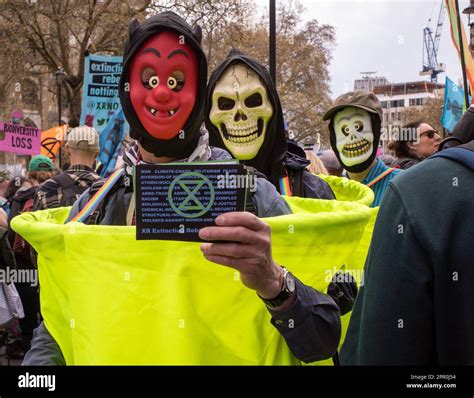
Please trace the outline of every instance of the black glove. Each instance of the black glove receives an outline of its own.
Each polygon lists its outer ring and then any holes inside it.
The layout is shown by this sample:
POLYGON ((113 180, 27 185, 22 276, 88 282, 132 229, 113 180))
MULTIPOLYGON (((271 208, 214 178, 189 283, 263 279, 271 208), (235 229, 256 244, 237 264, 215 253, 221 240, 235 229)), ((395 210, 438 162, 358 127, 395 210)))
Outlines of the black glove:
POLYGON ((357 294, 358 290, 356 282, 353 276, 349 272, 338 271, 334 275, 332 280, 328 286, 327 294, 333 299, 338 306, 340 310, 341 316, 351 311, 353 307, 357 294))

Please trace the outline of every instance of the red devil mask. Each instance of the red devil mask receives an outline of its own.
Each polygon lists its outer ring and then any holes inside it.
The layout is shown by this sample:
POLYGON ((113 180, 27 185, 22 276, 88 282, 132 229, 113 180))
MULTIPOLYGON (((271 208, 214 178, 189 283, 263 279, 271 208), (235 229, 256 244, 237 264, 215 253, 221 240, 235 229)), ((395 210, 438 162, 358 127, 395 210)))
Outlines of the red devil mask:
POLYGON ((130 97, 134 110, 143 126, 150 135, 160 140, 168 140, 178 135, 185 125, 188 118, 191 114, 195 103, 198 83, 198 62, 195 54, 190 46, 180 43, 180 37, 173 32, 165 31, 147 40, 134 57, 130 70, 130 97))

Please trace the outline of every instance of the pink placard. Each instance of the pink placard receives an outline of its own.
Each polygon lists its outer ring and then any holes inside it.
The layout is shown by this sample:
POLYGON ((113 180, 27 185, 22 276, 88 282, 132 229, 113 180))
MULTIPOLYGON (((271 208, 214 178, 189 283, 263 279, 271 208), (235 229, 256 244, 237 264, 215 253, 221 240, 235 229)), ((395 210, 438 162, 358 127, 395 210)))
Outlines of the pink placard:
POLYGON ((0 151, 9 152, 17 154, 34 155, 41 153, 41 130, 37 128, 1 122, 0 123, 0 151))

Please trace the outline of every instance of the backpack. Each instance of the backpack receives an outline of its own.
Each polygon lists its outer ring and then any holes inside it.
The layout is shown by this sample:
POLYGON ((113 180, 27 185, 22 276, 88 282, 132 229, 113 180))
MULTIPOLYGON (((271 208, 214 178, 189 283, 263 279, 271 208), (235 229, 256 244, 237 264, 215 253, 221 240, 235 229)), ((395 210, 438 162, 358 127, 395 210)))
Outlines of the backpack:
POLYGON ((68 173, 62 173, 52 178, 62 189, 63 193, 60 203, 59 207, 63 207, 72 206, 75 202, 89 186, 89 185, 78 180, 73 179, 68 173))
MULTIPOLYGON (((33 186, 28 188, 22 188, 15 194, 11 200, 10 211, 8 222, 10 224, 11 219, 20 214, 27 201, 31 198, 35 198, 38 187, 37 186, 33 186)), ((13 236, 9 234, 14 231, 9 228, 8 234, 10 239, 10 243, 13 244, 13 236)))
MULTIPOLYGON (((13 245, 13 251, 16 256, 28 261, 31 260, 31 247, 27 241, 23 239, 22 235, 15 234, 13 245)), ((29 212, 33 211, 34 200, 34 196, 31 198, 27 199, 22 208, 20 213, 29 212)))
POLYGON ((8 269, 16 269, 16 263, 14 253, 7 235, 8 230, 6 228, 0 227, 0 269, 5 271, 8 269))

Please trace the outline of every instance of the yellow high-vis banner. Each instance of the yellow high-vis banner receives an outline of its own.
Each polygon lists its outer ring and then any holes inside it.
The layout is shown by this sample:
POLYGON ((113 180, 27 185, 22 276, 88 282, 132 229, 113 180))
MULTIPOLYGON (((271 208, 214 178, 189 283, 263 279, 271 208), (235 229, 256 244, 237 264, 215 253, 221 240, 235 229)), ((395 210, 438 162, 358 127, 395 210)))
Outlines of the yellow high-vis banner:
POLYGON ((370 207, 374 200, 374 192, 367 186, 352 180, 346 178, 327 175, 316 175, 329 184, 335 196, 338 201, 348 201, 362 204, 370 207))
MULTIPOLYGON (((209 262, 202 256, 198 243, 167 241, 136 241, 135 227, 119 226, 90 226, 75 222, 63 224, 70 210, 64 208, 23 214, 11 221, 13 229, 27 239, 38 253, 41 307, 46 326, 59 345, 68 364, 83 365, 114 364, 239 365, 274 365, 299 364, 276 329, 270 323, 270 314, 254 292, 243 286, 235 270, 209 262)), ((372 209, 358 202, 370 189, 350 181, 346 188, 354 188, 355 201, 349 202, 286 198, 295 214, 264 219, 272 226, 273 256, 276 262, 285 266, 303 282, 325 292, 333 271, 339 269, 357 255, 356 267, 363 267, 364 254, 357 254, 358 248, 368 244, 360 241, 370 239, 366 227, 374 213, 372 209)))

